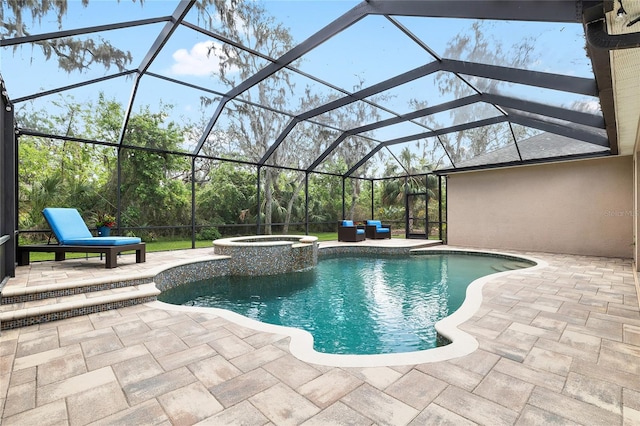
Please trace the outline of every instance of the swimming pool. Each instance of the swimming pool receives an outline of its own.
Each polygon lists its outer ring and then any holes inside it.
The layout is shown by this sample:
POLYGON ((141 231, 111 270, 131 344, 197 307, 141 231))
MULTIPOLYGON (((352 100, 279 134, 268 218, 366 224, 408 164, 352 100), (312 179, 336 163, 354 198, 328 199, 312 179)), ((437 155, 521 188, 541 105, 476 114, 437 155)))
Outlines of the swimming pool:
POLYGON ((441 253, 436 254, 405 256, 330 256, 322 258, 315 268, 297 272, 267 276, 247 277, 227 276, 188 283, 165 291, 158 297, 161 301, 180 305, 222 308, 264 323, 293 327, 305 330, 313 335, 314 350, 321 353, 362 355, 403 353, 429 349, 448 343, 434 330, 435 323, 452 314, 464 302, 467 286, 478 278, 494 273, 532 266, 531 262, 521 259, 474 254, 441 253))

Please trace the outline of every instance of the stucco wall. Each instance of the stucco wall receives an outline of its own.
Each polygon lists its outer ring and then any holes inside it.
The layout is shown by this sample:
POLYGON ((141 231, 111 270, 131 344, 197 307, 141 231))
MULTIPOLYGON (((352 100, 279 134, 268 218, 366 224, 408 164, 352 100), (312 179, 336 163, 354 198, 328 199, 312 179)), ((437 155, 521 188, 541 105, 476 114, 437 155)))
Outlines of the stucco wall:
POLYGON ((635 213, 633 198, 634 167, 632 156, 625 156, 494 170, 455 174, 450 175, 447 180, 448 226, 448 244, 490 248, 542 251, 546 252, 632 258, 634 254, 633 239, 633 224, 635 213))
MULTIPOLYGON (((634 194, 634 205, 635 219, 633 223, 634 227, 633 232, 634 232, 635 240, 640 242, 640 214, 637 213, 640 212, 640 120, 639 118, 634 149, 634 184, 633 188, 634 194)), ((634 259, 636 271, 640 271, 640 251, 639 244, 635 244, 634 259)), ((637 292, 640 303, 640 285, 636 279, 637 292)))
MULTIPOLYGON (((635 215, 633 222, 633 234, 635 238, 635 241, 640 241, 639 230, 640 232, 640 215, 636 213, 640 211, 640 195, 639 191, 640 179, 640 154, 637 150, 638 148, 638 144, 636 144, 636 149, 633 158, 634 175, 633 190, 633 194, 634 198, 633 202, 635 215)), ((633 252, 636 271, 640 271, 640 249, 636 243, 633 252)), ((640 291, 638 291, 638 297, 640 303, 640 291)), ((638 290, 640 290, 639 286, 638 290)))

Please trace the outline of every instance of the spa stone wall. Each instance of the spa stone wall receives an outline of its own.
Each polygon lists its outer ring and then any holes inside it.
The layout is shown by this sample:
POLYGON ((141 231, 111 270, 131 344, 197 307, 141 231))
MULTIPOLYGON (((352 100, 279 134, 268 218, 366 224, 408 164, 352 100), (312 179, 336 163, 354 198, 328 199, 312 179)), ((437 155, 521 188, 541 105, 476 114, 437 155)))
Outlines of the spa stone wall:
POLYGON ((412 247, 381 247, 359 246, 336 246, 332 247, 323 247, 320 251, 320 257, 339 255, 343 254, 352 255, 406 255, 411 253, 412 247))
POLYGON ((155 276, 154 281, 157 288, 162 291, 182 285, 189 282, 207 279, 212 277, 229 275, 229 259, 223 258, 195 262, 177 266, 170 268, 159 273, 155 276))
POLYGON ((264 238, 259 239, 243 238, 240 242, 239 238, 232 244, 219 244, 218 241, 214 242, 214 254, 219 255, 229 256, 229 274, 242 276, 265 275, 273 275, 306 269, 317 265, 318 249, 317 241, 300 243, 300 237, 295 238, 290 244, 291 239, 279 237, 274 237, 272 242, 264 238))

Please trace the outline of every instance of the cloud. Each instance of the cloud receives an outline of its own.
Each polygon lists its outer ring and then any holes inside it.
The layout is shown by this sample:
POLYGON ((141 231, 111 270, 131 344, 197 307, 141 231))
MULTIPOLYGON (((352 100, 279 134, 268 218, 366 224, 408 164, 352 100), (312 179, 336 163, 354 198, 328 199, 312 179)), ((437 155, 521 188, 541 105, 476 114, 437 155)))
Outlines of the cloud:
POLYGON ((588 100, 582 99, 584 100, 578 100, 573 102, 571 106, 572 109, 579 111, 593 114, 597 114, 601 112, 601 106, 599 101, 592 100, 588 100))
POLYGON ((171 67, 171 74, 178 75, 208 76, 215 72, 218 72, 220 59, 214 52, 221 52, 219 43, 212 41, 196 43, 189 51, 186 49, 180 49, 174 52, 172 56, 175 62, 171 67), (212 47, 215 51, 209 56, 209 52, 212 47))

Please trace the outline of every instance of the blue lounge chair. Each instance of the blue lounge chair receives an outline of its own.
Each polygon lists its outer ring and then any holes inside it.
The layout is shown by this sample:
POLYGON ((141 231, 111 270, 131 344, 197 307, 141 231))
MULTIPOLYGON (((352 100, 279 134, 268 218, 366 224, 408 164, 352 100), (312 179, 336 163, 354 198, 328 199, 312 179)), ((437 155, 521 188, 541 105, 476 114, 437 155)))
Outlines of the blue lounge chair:
POLYGON ((366 227, 366 238, 375 239, 380 239, 391 238, 391 225, 384 225, 378 220, 367 220, 366 227))
POLYGON ((343 220, 339 222, 338 233, 338 241, 353 242, 357 242, 365 240, 365 231, 364 227, 359 227, 354 225, 353 221, 349 220, 343 220))
POLYGON ((55 252, 55 261, 61 261, 65 259, 65 253, 70 252, 93 253, 104 253, 106 258, 105 268, 113 268, 117 266, 117 256, 120 252, 136 250, 136 263, 145 262, 145 244, 137 237, 123 237, 119 236, 107 237, 94 237, 77 210, 73 208, 45 208, 42 213, 50 226, 59 244, 50 244, 18 246, 18 259, 20 265, 29 265, 29 252, 55 252))

